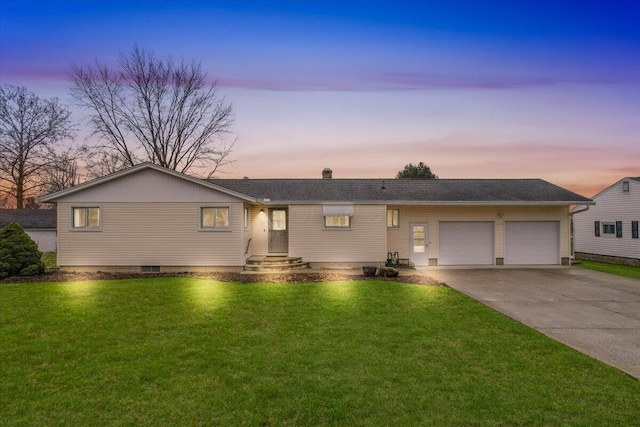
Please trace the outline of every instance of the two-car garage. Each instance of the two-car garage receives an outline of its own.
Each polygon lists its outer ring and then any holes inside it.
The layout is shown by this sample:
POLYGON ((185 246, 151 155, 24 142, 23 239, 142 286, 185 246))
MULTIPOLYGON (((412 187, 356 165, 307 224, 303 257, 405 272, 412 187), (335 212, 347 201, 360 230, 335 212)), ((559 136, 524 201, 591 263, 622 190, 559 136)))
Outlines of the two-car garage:
MULTIPOLYGON (((439 222, 439 252, 438 265, 491 265, 496 263, 495 248, 495 223, 491 221, 482 221, 470 222, 439 222)), ((504 221, 504 263, 524 265, 560 264, 559 241, 560 226, 558 221, 504 221)))

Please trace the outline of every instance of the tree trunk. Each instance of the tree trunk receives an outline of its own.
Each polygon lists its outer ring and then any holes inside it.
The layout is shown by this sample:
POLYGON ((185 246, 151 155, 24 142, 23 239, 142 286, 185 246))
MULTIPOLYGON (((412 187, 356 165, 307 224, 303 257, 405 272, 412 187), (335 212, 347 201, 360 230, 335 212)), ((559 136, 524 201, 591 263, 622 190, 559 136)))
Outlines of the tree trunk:
POLYGON ((23 188, 24 190, 23 183, 19 182, 16 189, 16 208, 19 209, 23 209, 24 207, 24 193, 23 188))

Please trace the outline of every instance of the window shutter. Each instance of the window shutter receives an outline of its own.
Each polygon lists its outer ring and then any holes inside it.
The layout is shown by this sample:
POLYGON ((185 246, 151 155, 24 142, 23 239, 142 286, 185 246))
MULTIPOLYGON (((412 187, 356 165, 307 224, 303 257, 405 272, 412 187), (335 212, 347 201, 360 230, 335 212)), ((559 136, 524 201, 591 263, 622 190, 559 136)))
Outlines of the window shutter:
POLYGON ((638 221, 632 221, 632 238, 639 238, 638 221))
POLYGON ((622 238, 622 221, 616 221, 616 237, 618 238, 622 238))
POLYGON ((600 221, 595 221, 595 236, 598 237, 600 236, 600 221))

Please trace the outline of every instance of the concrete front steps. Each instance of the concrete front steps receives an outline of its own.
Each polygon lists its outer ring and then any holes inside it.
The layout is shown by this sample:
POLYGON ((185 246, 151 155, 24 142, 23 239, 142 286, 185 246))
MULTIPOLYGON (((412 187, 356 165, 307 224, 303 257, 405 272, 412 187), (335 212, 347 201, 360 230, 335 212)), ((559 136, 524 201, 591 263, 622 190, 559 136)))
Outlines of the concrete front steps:
POLYGON ((309 268, 309 262, 303 262, 301 257, 276 256, 253 256, 248 258, 244 267, 244 271, 255 272, 285 272, 293 270, 305 269, 309 268))

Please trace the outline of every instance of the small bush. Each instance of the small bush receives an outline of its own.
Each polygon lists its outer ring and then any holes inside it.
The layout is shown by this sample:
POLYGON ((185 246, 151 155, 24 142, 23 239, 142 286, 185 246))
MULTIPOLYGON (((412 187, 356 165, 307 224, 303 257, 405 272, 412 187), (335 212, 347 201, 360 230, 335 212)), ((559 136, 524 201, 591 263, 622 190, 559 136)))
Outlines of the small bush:
POLYGON ((0 280, 9 276, 10 265, 6 262, 0 261, 0 280))
POLYGON ((22 228, 18 223, 13 222, 0 231, 0 263, 0 278, 5 277, 19 275, 36 275, 44 272, 44 265, 41 260, 42 254, 38 249, 37 245, 22 228))
POLYGON ((41 274, 44 270, 44 266, 42 262, 38 263, 40 264, 33 264, 26 267, 20 271, 20 276, 30 276, 37 275, 41 274))

